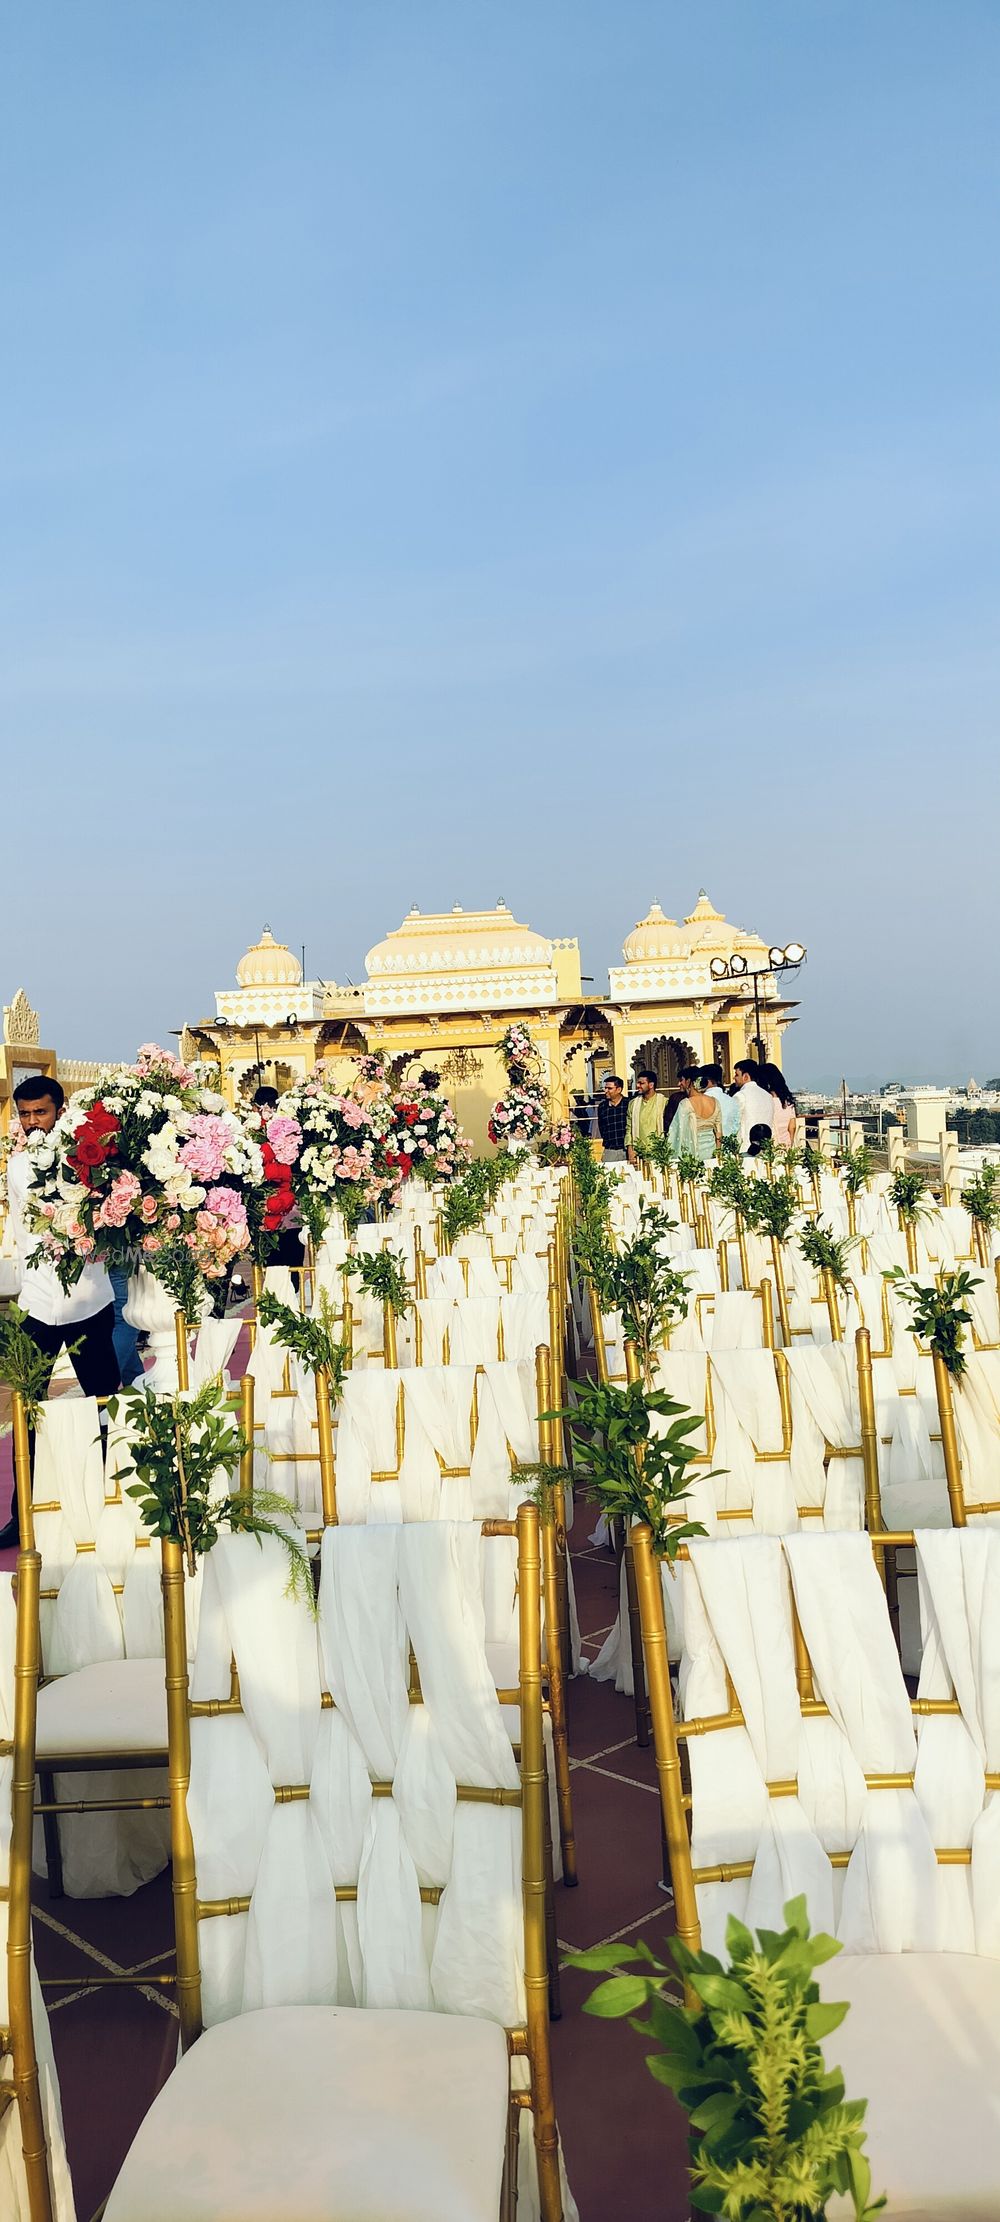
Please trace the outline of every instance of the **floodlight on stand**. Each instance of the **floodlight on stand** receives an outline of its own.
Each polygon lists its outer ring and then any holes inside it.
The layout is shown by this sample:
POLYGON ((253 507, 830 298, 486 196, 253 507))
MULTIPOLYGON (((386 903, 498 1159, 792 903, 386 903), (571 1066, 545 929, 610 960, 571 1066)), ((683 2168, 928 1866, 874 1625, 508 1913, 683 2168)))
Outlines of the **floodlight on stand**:
POLYGON ((734 976, 744 976, 747 972, 748 966, 746 958, 735 954, 730 960, 729 967, 730 973, 734 976))
POLYGON ((786 952, 783 948, 776 946, 770 949, 768 953, 769 963, 772 968, 780 968, 786 961, 786 952))
POLYGON ((803 945, 794 942, 786 946, 783 953, 785 962, 792 965, 797 965, 803 962, 806 956, 806 951, 803 945))
POLYGON ((720 956, 710 960, 710 974, 715 980, 720 980, 726 977, 729 970, 728 961, 720 956))

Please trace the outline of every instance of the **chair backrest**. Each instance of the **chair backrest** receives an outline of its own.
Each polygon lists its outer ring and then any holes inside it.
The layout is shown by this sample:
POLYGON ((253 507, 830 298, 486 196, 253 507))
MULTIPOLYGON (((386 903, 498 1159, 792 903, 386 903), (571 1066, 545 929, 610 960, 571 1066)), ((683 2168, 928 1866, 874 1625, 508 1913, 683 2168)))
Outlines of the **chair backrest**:
POLYGON ((110 1427, 106 1468, 102 1452, 100 1408, 97 1399, 66 1396, 44 1403, 38 1414, 32 1475, 22 1409, 15 1399, 15 1450, 23 1539, 41 1555, 40 1620, 43 1670, 49 1676, 108 1660, 162 1655, 163 1644, 158 1559, 122 1473, 131 1456, 125 1425, 110 1427))
POLYGON ((534 1369, 524 1362, 506 1361, 493 1364, 387 1369, 349 1374, 344 1385, 337 1437, 337 1515, 342 1522, 451 1517, 507 1517, 511 1508, 511 1466, 534 1463, 539 1455, 534 1369))
MULTIPOLYGON (((996 1731, 957 1775, 954 1748, 941 1752, 941 1723, 966 1725, 975 1708, 956 1690, 962 1645, 952 1634, 952 1679, 939 1643, 918 1699, 910 1700, 899 1663, 880 1570, 888 1550, 914 1544, 914 1536, 794 1535, 693 1545, 684 1553, 683 1719, 675 1720, 667 1670, 661 1575, 646 1528, 632 1533, 665 1827, 671 1856, 679 1934, 715 1949, 731 1911, 753 1923, 777 1924, 784 1901, 802 1889, 815 1926, 831 1930, 852 1950, 982 1949, 972 1833, 999 1779, 1000 1741, 996 1731), (687 1749, 691 1795, 684 1794, 678 1752, 687 1749)), ((978 1551, 969 1536, 916 1537, 918 1556, 926 1540, 939 1573, 937 1594, 955 1606, 957 1553, 978 1551)), ((962 1568, 971 1592, 1000 1540, 979 1538, 978 1553, 962 1568)), ((993 1616, 1000 1595, 1000 1555, 989 1566, 993 1616)), ((989 1676, 982 1676, 978 1702, 994 1704, 989 1676)), ((993 1625, 981 1606, 973 1627, 981 1633, 993 1625)))

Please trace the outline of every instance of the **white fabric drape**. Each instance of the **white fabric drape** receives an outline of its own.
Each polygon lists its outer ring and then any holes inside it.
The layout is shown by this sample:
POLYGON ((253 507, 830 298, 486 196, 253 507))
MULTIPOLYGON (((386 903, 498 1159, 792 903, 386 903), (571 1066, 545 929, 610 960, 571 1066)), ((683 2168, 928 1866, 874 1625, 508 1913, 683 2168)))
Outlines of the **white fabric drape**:
MULTIPOLYGON (((106 1474, 97 1401, 67 1396, 47 1402, 38 1414, 32 1493, 36 1545, 42 1558, 41 1587, 59 1592, 40 1604, 41 1658, 45 1676, 66 1676, 97 1663, 163 1656, 162 1609, 159 1591, 159 1555, 128 1492, 134 1477, 120 1470, 130 1461, 125 1428, 111 1429, 106 1474)), ((58 1824, 65 1894, 75 1898, 130 1894, 164 1868, 169 1854, 169 1825, 165 1812, 123 1811, 69 1816, 58 1824)), ((141 1797, 165 1793, 165 1770, 105 1770, 53 1777, 55 1799, 141 1797)), ((41 1824, 35 1834, 34 1867, 45 1872, 41 1824)))
MULTIPOLYGON (((798 1611, 817 1687, 863 1776, 911 1773, 916 1762, 916 1739, 910 1706, 891 1630, 885 1598, 866 1535, 791 1535, 784 1540, 798 1611)), ((930 1834, 913 1789, 879 1788, 865 1790, 860 1827, 845 1876, 838 1933, 848 1950, 936 1950, 939 1940, 937 1862, 930 1834)))
POLYGON ((995 1607, 1000 1579, 1000 1534, 981 1528, 917 1533, 916 1547, 924 1646, 919 1687, 920 1698, 958 1698, 960 1717, 930 1715, 920 1719, 916 1791, 937 1845, 972 1848, 972 1867, 942 1867, 939 1872, 942 1923, 948 1948, 1000 1956, 1000 1796, 984 1787, 984 1774, 1000 1771, 1000 1623, 995 1607))

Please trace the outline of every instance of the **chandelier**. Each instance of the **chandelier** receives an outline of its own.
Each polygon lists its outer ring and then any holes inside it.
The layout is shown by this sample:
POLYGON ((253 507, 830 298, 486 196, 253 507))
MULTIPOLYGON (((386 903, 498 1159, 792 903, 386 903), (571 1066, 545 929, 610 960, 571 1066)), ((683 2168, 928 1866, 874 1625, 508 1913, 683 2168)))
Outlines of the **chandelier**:
POLYGON ((463 1046, 450 1052, 441 1064, 440 1071, 443 1080, 458 1085, 471 1085, 481 1077, 484 1069, 482 1062, 471 1049, 463 1046))

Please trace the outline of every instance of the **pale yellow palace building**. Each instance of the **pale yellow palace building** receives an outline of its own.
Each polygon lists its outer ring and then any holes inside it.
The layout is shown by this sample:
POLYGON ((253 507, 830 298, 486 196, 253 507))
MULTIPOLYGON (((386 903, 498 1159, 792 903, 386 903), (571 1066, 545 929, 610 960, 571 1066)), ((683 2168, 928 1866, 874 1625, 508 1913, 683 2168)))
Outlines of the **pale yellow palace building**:
POLYGON ((675 922, 656 903, 625 939, 621 961, 610 968, 608 996, 593 996, 583 979, 577 939, 551 939, 516 921, 503 902, 488 911, 411 912, 366 957, 366 980, 358 987, 305 979, 299 958, 266 929, 236 965, 236 986, 215 993, 215 1016, 189 1024, 183 1038, 184 1054, 219 1062, 222 1090, 231 1101, 263 1082, 285 1087, 321 1062, 347 1082, 353 1057, 368 1049, 417 1063, 438 1073, 464 1127, 482 1147, 490 1108, 506 1084, 497 1044, 513 1019, 523 1020, 539 1045, 555 1118, 565 1113, 575 1092, 591 1095, 605 1072, 617 1069, 629 1083, 638 1064, 650 1064, 668 1087, 682 1063, 718 1061, 726 1074, 755 1037, 751 974, 757 971, 762 1031, 769 1055, 780 1063, 781 1037, 795 1006, 782 998, 768 963, 769 946, 758 934, 730 925, 702 890, 691 914, 675 922), (712 959, 746 959, 746 977, 720 981, 711 974, 712 959))

